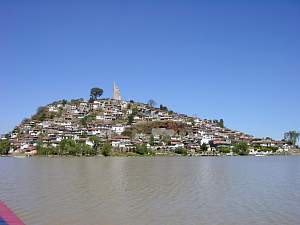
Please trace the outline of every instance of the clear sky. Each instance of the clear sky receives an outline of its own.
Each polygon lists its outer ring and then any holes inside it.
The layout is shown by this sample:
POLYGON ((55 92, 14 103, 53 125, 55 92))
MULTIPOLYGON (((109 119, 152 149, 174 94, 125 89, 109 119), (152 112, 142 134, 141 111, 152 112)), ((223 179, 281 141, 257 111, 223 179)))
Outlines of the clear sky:
POLYGON ((37 107, 59 99, 88 98, 90 87, 98 86, 104 88, 104 97, 111 97, 112 82, 116 81, 124 98, 144 102, 153 99, 175 111, 210 119, 218 119, 223 118, 227 127, 246 132, 259 137, 269 136, 281 140, 283 132, 290 130, 300 130, 300 87, 300 0, 267 1, 257 0, 241 1, 162 0, 110 1, 32 0, 9 1, 1 0, 0 5, 0 93, 1 97, 0 116, 0 133, 8 132, 24 118, 29 117, 35 112, 37 107))

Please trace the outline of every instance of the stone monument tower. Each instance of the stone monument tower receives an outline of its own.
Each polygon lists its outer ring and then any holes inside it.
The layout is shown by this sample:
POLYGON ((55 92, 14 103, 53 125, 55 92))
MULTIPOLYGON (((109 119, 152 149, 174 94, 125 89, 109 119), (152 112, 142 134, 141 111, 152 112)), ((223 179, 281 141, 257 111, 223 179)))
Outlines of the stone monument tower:
POLYGON ((119 87, 114 83, 113 84, 113 98, 111 99, 121 101, 121 96, 119 87))

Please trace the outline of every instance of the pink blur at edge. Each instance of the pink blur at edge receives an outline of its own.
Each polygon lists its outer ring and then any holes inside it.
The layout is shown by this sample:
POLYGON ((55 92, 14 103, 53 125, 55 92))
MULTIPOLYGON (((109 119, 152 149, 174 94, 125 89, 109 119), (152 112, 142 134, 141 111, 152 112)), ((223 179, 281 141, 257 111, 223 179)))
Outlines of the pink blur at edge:
POLYGON ((25 225, 9 208, 3 203, 5 202, 0 201, 0 218, 1 218, 9 225, 25 225))

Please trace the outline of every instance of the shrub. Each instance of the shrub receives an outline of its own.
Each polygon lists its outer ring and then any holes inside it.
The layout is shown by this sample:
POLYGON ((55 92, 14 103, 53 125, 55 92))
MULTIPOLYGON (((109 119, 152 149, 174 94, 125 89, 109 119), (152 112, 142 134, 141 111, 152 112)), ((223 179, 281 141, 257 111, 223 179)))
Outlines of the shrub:
POLYGON ((135 154, 136 153, 140 155, 144 155, 149 153, 149 152, 146 145, 144 144, 140 145, 136 145, 135 148, 136 146, 135 150, 135 154))
POLYGON ((10 144, 9 140, 5 139, 6 140, 1 140, 0 143, 0 155, 7 155, 10 149, 10 144))
POLYGON ((175 151, 176 154, 185 155, 187 155, 187 150, 183 148, 177 148, 175 151))
POLYGON ((249 153, 249 148, 247 143, 245 142, 241 142, 237 144, 236 144, 233 149, 233 151, 235 154, 242 155, 248 155, 249 153))
POLYGON ((218 147, 219 152, 225 154, 227 154, 231 152, 230 148, 228 147, 223 146, 219 148, 218 147))
POLYGON ((110 143, 105 143, 102 148, 102 155, 106 156, 110 156, 112 152, 112 147, 110 143))

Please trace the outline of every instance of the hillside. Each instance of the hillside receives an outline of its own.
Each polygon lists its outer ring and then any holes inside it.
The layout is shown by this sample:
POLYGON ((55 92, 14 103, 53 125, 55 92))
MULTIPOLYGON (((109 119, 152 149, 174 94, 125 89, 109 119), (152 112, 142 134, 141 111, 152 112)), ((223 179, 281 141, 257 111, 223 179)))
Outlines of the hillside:
POLYGON ((19 153, 35 154, 41 152, 45 153, 45 149, 47 149, 54 154, 69 154, 70 151, 66 146, 62 151, 62 143, 69 146, 70 149, 76 145, 81 143, 80 151, 87 155, 93 154, 94 155, 99 153, 105 144, 111 148, 113 152, 135 152, 142 147, 144 152, 159 153, 164 153, 185 152, 193 155, 197 154, 204 155, 235 154, 244 154, 262 152, 262 151, 272 153, 286 151, 289 146, 285 143, 281 141, 275 141, 271 139, 259 139, 245 133, 228 129, 224 126, 223 121, 202 119, 188 116, 170 111, 164 105, 157 108, 147 104, 109 99, 98 99, 90 101, 82 99, 68 101, 66 100, 57 101, 42 107, 38 108, 37 113, 29 119, 23 120, 7 137, 11 145, 10 153, 14 154, 19 153), (241 143, 247 146, 241 153, 235 148, 241 143), (60 150, 54 151, 50 151, 50 149, 59 148, 60 150), (92 154, 91 148, 95 150, 92 154))

